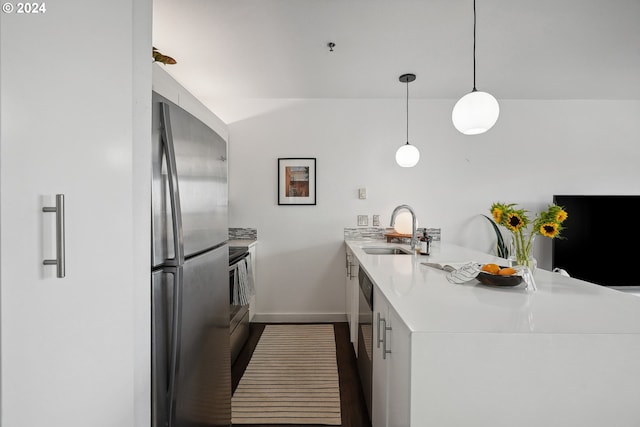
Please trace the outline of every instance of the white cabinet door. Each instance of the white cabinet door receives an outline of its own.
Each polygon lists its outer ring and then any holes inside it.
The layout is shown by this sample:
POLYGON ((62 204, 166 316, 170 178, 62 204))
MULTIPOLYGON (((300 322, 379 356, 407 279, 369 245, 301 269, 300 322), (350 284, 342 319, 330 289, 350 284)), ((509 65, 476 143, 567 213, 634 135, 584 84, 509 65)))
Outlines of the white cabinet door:
POLYGON ((390 427, 406 427, 410 425, 410 402, 411 394, 410 384, 411 362, 411 338, 409 330, 400 319, 396 312, 391 308, 389 308, 388 315, 388 323, 391 328, 387 336, 387 346, 392 352, 386 356, 388 372, 387 376, 388 384, 388 421, 387 425, 390 427))
POLYGON ((347 321, 349 326, 350 335, 350 339, 353 345, 356 356, 358 353, 358 334, 357 330, 358 326, 359 300, 359 282, 358 276, 359 264, 357 259, 352 253, 349 248, 346 248, 346 273, 345 288, 347 321))
POLYGON ((373 323, 374 335, 372 368, 373 372, 372 377, 372 427, 386 427, 388 420, 388 386, 388 369, 387 356, 384 352, 385 338, 385 323, 388 317, 388 303, 382 294, 378 290, 374 285, 373 300, 374 304, 373 315, 373 323))
POLYGON ((345 253, 345 310, 350 333, 350 340, 353 341, 352 336, 353 336, 352 329, 353 329, 351 320, 353 315, 352 308, 352 299, 353 301, 351 286, 352 285, 351 278, 351 271, 350 267, 353 256, 351 252, 347 246, 345 253))
POLYGON ((410 352, 411 348, 410 333, 395 311, 390 306, 382 294, 374 286, 374 342, 372 401, 372 427, 409 427, 410 413, 410 379, 411 361, 410 352))
POLYGON ((98 0, 87 3, 74 0, 56 0, 34 14, 0 13, 0 159, 1 347, 1 425, 15 427, 37 426, 96 427, 150 425, 150 259, 149 196, 150 192, 151 0, 98 0), (57 279, 55 266, 43 266, 43 259, 55 258, 55 214, 41 212, 43 207, 54 206, 56 193, 65 194, 66 277, 57 279))
MULTIPOLYGON (((254 283, 254 289, 257 289, 258 282, 257 277, 257 267, 256 269, 257 261, 257 252, 256 245, 257 247, 257 242, 251 245, 250 245, 248 249, 250 254, 251 260, 251 267, 253 275, 254 283)), ((249 320, 252 321, 255 315, 255 307, 256 303, 255 298, 255 294, 250 298, 249 313, 249 320)))

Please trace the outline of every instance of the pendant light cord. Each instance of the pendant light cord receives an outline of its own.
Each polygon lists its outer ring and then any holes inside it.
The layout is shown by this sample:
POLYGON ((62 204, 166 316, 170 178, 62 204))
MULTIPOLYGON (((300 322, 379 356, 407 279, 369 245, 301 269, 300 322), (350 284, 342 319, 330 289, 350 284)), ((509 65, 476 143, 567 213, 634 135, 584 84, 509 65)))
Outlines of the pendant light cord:
POLYGON ((473 88, 472 92, 473 92, 477 91, 476 86, 476 0, 473 0, 473 18, 474 16, 473 25, 473 88))
POLYGON ((409 122, 409 114, 408 101, 409 93, 408 89, 409 81, 407 78, 406 85, 406 109, 407 123, 406 127, 407 141, 406 143, 409 144, 408 138, 409 122))

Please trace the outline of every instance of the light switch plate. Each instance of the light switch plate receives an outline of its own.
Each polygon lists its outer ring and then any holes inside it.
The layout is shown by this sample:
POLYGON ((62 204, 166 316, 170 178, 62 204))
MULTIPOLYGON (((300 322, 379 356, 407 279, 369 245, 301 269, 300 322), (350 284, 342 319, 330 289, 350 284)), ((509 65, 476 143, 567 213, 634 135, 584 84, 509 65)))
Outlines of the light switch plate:
POLYGON ((373 226, 380 226, 380 215, 373 215, 373 226))
POLYGON ((358 226, 368 226, 368 216, 366 215, 358 215, 357 218, 358 222, 358 226))
POLYGON ((359 193, 358 191, 359 197, 359 199, 366 199, 367 197, 366 188, 359 188, 359 193))

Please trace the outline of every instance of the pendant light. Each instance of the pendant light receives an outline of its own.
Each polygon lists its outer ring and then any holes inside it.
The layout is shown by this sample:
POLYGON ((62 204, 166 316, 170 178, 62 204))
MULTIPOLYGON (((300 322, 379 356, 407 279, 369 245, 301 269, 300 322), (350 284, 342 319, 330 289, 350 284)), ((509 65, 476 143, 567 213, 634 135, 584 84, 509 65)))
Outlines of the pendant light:
POLYGON ((468 135, 472 135, 484 133, 492 127, 497 121, 499 114, 499 105, 496 99, 489 93, 476 90, 476 1, 473 0, 473 11, 474 15, 473 36, 473 87, 472 91, 461 98, 455 105, 452 114, 452 120, 456 129, 462 133, 468 135))
POLYGON ((408 89, 408 83, 413 81, 417 78, 415 74, 404 74, 399 77, 400 82, 406 83, 407 93, 406 100, 407 122, 407 142, 400 147, 396 152, 396 161, 400 167, 413 167, 418 163, 420 156, 419 150, 413 145, 409 144, 408 133, 409 122, 408 107, 408 100, 409 96, 408 89))

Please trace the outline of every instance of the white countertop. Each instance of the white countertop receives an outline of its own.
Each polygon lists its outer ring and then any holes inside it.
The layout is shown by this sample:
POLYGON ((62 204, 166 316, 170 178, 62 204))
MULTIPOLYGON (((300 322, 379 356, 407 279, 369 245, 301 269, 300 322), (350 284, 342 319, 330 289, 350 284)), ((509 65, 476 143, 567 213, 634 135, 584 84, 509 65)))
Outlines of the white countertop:
POLYGON ((230 239, 232 240, 228 240, 228 246, 231 247, 250 247, 256 244, 258 240, 254 239, 230 239))
POLYGON ((350 240, 345 242, 374 283, 382 292, 411 332, 446 333, 584 334, 640 334, 640 297, 540 269, 535 272, 537 291, 526 290, 524 284, 511 288, 498 288, 485 286, 474 279, 463 284, 452 284, 446 280, 447 272, 423 265, 422 261, 441 263, 474 261, 480 263, 492 262, 504 265, 505 261, 488 254, 440 242, 433 242, 430 256, 418 255, 368 255, 361 248, 365 246, 399 246, 409 249, 408 245, 375 241, 362 241, 350 240))

